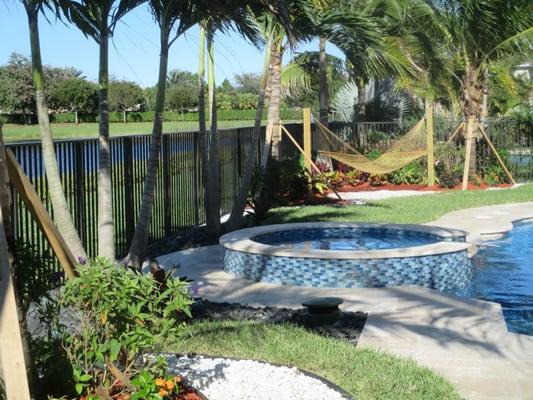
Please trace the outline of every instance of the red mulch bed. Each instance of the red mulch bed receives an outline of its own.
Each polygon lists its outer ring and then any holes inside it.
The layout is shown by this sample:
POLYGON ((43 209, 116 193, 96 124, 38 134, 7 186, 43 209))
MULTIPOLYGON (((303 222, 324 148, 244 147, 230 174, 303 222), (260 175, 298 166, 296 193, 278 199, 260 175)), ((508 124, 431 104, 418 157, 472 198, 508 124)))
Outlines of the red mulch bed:
MULTIPOLYGON (((392 184, 372 185, 368 183, 364 183, 356 186, 350 185, 346 185, 335 188, 339 192, 347 192, 370 191, 390 190, 392 191, 405 190, 428 191, 439 191, 462 190, 462 185, 461 183, 452 188, 443 188, 437 185, 432 186, 405 184, 396 185, 392 184)), ((469 183, 466 190, 484 190, 489 188, 490 186, 484 183, 476 185, 469 183)), ((500 184, 493 187, 502 188, 508 188, 512 186, 511 184, 500 184)))

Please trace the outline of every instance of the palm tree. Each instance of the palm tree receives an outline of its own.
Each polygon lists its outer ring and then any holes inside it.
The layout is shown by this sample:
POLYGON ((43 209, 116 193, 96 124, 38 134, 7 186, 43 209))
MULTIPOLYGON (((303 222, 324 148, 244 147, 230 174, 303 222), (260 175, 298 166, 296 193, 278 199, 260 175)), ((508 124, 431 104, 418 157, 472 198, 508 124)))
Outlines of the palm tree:
POLYGON ((144 0, 58 0, 67 19, 76 25, 85 36, 93 38, 99 45, 98 109, 99 113, 98 162, 98 255, 115 260, 114 225, 112 202, 111 162, 109 130, 109 115, 108 98, 109 76, 108 53, 109 37, 113 35, 116 26, 120 19, 137 6, 144 2, 144 0))
POLYGON ((453 71, 453 76, 460 85, 461 95, 461 108, 467 123, 466 145, 470 150, 470 161, 469 170, 465 172, 466 177, 476 174, 476 123, 481 117, 484 80, 490 64, 515 54, 524 54, 532 49, 533 35, 533 17, 530 0, 515 0, 511 1, 503 0, 440 0, 433 2, 434 10, 444 32, 445 42, 449 55, 457 60, 457 70, 453 71))
MULTIPOLYGON (((259 16, 268 15, 291 31, 291 23, 289 19, 285 1, 248 0, 243 2, 238 0, 226 0, 220 13, 209 17, 202 21, 201 36, 201 55, 204 50, 204 37, 207 37, 209 79, 210 125, 209 141, 204 133, 206 129, 205 124, 205 103, 203 99, 204 60, 202 54, 200 64, 200 111, 199 115, 202 152, 202 159, 205 195, 206 219, 208 233, 211 238, 218 236, 221 230, 220 221, 220 176, 218 154, 218 147, 214 69, 214 46, 213 37, 215 32, 219 31, 224 32, 230 29, 236 30, 243 36, 256 45, 260 43, 260 36, 255 22, 259 16), (206 143, 202 144, 205 139, 206 143)), ((261 128, 261 117, 264 105, 266 81, 266 76, 263 76, 258 102, 253 136, 250 149, 245 160, 244 174, 238 194, 232 210, 228 225, 240 224, 252 178, 252 172, 254 168, 256 149, 259 143, 261 128), (235 212, 240 208, 240 217, 235 217, 235 212)))
POLYGON ((155 112, 147 170, 145 177, 141 206, 134 234, 127 255, 124 260, 124 264, 135 268, 140 269, 145 258, 148 242, 149 231, 153 215, 152 211, 154 200, 160 154, 166 89, 167 83, 168 55, 171 46, 179 36, 195 23, 190 9, 184 6, 184 2, 180 0, 149 0, 149 5, 154 18, 160 29, 160 49, 159 70, 155 106, 155 112), (175 25, 179 20, 180 22, 175 34, 171 34, 175 25))
POLYGON ((344 1, 321 18, 321 26, 329 40, 339 48, 345 55, 349 64, 350 75, 358 87, 358 119, 364 120, 366 113, 365 107, 366 99, 365 87, 373 77, 377 79, 392 76, 398 76, 402 77, 413 74, 413 66, 405 46, 397 30, 401 17, 407 10, 399 6, 397 0, 389 0, 376 2, 371 0, 344 1))
POLYGON ((41 56, 38 20, 39 13, 43 11, 44 2, 37 0, 22 0, 27 15, 30 35, 32 70, 38 119, 41 135, 42 159, 45 167, 48 184, 48 189, 54 213, 54 221, 69 249, 75 257, 86 258, 86 253, 81 242, 80 237, 73 221, 65 195, 60 176, 54 148, 53 138, 50 126, 48 106, 44 89, 44 77, 41 56))

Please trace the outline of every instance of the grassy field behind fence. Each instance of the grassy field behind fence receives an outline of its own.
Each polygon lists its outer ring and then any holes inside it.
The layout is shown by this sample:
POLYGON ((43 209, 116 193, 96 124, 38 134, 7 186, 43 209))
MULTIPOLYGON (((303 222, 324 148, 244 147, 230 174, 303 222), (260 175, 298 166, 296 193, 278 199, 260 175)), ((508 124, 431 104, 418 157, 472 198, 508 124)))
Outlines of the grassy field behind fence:
MULTIPOLYGON (((81 123, 77 125, 68 123, 63 124, 52 124, 52 130, 55 139, 69 139, 96 138, 98 133, 98 123, 81 123)), ((10 142, 36 140, 40 138, 39 125, 21 125, 7 124, 3 126, 5 142, 10 142)), ((118 136, 134 134, 146 134, 151 132, 153 124, 150 122, 131 122, 126 124, 122 123, 114 123, 110 124, 110 134, 113 136, 118 136)), ((163 132, 177 132, 198 131, 198 122, 189 121, 183 122, 164 122, 163 132)), ((220 129, 246 127, 250 127, 254 125, 254 120, 243 120, 239 121, 219 121, 218 125, 220 129)))

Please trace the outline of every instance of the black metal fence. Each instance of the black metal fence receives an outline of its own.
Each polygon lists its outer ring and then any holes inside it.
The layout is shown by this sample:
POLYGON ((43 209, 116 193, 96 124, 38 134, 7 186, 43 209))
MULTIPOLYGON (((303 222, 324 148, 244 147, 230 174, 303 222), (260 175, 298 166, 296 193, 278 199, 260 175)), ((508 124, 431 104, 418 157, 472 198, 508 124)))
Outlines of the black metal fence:
MULTIPOLYGON (((157 243, 205 222, 201 158, 199 151, 199 134, 195 132, 163 134, 152 223, 149 238, 151 247, 157 247, 157 243)), ((56 141, 55 148, 61 177, 68 204, 88 255, 92 257, 97 254, 97 184, 98 144, 96 139, 56 141)), ((150 135, 111 137, 113 204, 115 227, 115 241, 117 256, 123 255, 127 252, 141 205, 141 199, 149 154, 150 135)), ((219 131, 219 150, 221 177, 222 214, 230 211, 239 187, 239 182, 243 172, 243 164, 250 147, 253 128, 238 128, 219 131)), ((46 175, 42 161, 40 141, 9 144, 47 209, 53 214, 48 192, 46 175)), ((14 192, 13 199, 12 219, 16 238, 35 248, 37 253, 50 254, 50 248, 19 196, 14 192)), ((292 130, 302 129, 296 125, 289 128, 292 130)))

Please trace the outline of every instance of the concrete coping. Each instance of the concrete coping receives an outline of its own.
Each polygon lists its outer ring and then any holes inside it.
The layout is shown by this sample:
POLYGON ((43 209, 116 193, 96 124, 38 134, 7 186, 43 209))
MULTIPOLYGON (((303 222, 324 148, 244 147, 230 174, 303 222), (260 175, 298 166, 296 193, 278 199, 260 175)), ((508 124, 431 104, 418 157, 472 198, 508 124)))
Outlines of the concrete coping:
POLYGON ((358 223, 312 222, 310 223, 300 223, 269 225, 243 229, 223 235, 220 239, 220 244, 227 249, 237 251, 262 255, 268 255, 284 257, 335 259, 366 259, 399 258, 426 256, 451 253, 468 250, 470 245, 464 241, 467 233, 461 230, 424 225, 377 223, 358 223), (376 250, 353 250, 349 251, 343 250, 296 249, 260 243, 252 239, 258 236, 274 232, 318 228, 371 228, 425 233, 442 238, 442 241, 426 245, 399 248, 376 250))

